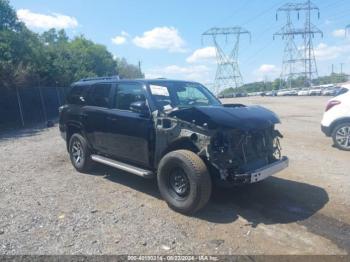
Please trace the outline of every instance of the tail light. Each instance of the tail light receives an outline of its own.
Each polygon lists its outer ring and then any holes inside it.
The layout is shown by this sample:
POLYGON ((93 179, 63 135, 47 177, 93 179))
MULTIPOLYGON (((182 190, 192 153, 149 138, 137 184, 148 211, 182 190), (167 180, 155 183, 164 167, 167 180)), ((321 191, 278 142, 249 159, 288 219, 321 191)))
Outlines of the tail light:
POLYGON ((325 109, 326 113, 328 111, 335 106, 341 104, 341 102, 337 100, 332 100, 331 102, 330 100, 326 107, 326 111, 325 109))

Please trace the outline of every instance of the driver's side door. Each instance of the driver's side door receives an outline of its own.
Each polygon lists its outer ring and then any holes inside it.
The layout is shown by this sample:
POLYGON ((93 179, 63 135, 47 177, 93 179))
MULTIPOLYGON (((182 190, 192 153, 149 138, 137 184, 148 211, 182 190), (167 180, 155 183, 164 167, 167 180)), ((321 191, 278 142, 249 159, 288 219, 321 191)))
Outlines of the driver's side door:
POLYGON ((131 111, 130 106, 133 102, 146 101, 145 91, 142 84, 135 82, 121 82, 116 85, 115 93, 113 99, 112 109, 108 113, 107 120, 109 127, 110 133, 108 136, 109 151, 111 156, 115 159, 146 167, 150 167, 150 142, 154 133, 153 130, 153 124, 150 114, 146 116, 142 114, 131 111))

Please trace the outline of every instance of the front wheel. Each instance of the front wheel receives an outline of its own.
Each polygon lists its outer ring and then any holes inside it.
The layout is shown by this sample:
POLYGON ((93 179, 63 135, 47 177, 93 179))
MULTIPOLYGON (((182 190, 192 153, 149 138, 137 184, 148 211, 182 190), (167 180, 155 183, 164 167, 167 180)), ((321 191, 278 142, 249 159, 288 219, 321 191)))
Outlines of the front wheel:
POLYGON ((350 151, 350 122, 345 122, 336 126, 333 131, 332 136, 334 144, 337 148, 342 149, 340 150, 350 151))
POLYGON ((163 198, 172 209, 181 213, 188 214, 194 213, 206 205, 210 198, 212 187, 211 179, 207 167, 201 158, 193 152, 186 150, 180 150, 171 152, 164 156, 160 162, 157 177, 159 190, 163 198))

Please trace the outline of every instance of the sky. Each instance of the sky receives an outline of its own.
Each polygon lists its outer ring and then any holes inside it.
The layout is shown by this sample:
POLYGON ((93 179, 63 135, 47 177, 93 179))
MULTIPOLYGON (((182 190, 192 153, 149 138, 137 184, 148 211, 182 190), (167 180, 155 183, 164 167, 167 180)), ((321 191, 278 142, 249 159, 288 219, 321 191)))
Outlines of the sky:
MULTIPOLYGON (((265 80, 272 80, 280 75, 283 55, 284 43, 282 39, 277 37, 273 40, 273 34, 278 31, 287 22, 284 13, 280 13, 276 21, 276 10, 285 3, 294 1, 268 0, 190 0, 73 0, 62 0, 58 1, 40 0, 31 1, 25 0, 10 0, 11 5, 17 10, 17 15, 31 30, 40 33, 50 28, 65 29, 71 38, 82 34, 89 39, 97 43, 105 45, 112 54, 117 57, 125 57, 129 62, 137 64, 139 60, 147 78, 162 77, 197 81, 208 84, 214 81, 216 69, 215 50, 210 38, 202 39, 201 34, 213 27, 224 27, 241 26, 251 32, 251 41, 248 35, 241 35, 238 60, 244 83, 265 80)), ((333 63, 335 72, 339 72, 343 62, 343 71, 350 74, 350 31, 347 37, 344 28, 350 24, 350 0, 315 0, 312 2, 320 8, 320 19, 315 11, 312 15, 312 23, 323 31, 323 38, 316 34, 313 40, 319 75, 330 74, 333 63)), ((296 12, 291 15, 296 28, 302 26, 303 16, 298 21, 296 12)), ((232 45, 232 39, 228 38, 228 43, 232 45)), ((300 36, 296 41, 302 42, 300 36)))

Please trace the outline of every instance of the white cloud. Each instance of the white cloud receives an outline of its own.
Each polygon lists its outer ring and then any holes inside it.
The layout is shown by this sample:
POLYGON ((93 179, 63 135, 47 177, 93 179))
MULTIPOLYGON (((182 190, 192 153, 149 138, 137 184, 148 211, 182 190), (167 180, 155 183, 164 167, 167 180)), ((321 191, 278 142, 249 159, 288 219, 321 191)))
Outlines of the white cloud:
POLYGON ((112 42, 116 45, 121 45, 126 43, 128 38, 131 36, 125 31, 121 31, 120 35, 118 35, 111 39, 112 42))
POLYGON ((127 37, 131 36, 125 31, 121 31, 121 36, 127 37))
POLYGON ((189 63, 194 63, 207 60, 211 60, 215 58, 216 56, 216 51, 215 47, 209 46, 210 47, 205 47, 194 51, 191 56, 190 56, 185 60, 189 63))
POLYGON ((345 29, 337 29, 338 30, 334 30, 332 33, 332 34, 334 37, 343 38, 346 36, 346 32, 345 29))
POLYGON ((35 13, 27 9, 20 9, 17 11, 17 15, 20 21, 24 22, 27 26, 31 28, 48 29, 53 28, 60 29, 75 28, 79 25, 77 19, 73 17, 68 16, 56 13, 51 13, 53 14, 48 15, 37 13, 35 13))
POLYGON ((126 43, 126 37, 122 36, 117 36, 111 39, 113 43, 117 45, 121 45, 125 43, 126 43))
POLYGON ((315 55, 318 60, 330 60, 335 59, 341 56, 350 54, 350 44, 338 45, 330 46, 324 43, 320 43, 315 49, 315 55))
POLYGON ((146 78, 156 78, 163 77, 173 79, 180 79, 185 80, 198 81, 203 83, 207 82, 212 79, 211 73, 212 73, 211 69, 208 67, 204 65, 186 66, 170 65, 163 68, 156 68, 148 70, 146 70, 146 78))
POLYGON ((258 69, 257 71, 258 73, 267 74, 275 73, 279 71, 279 70, 275 65, 269 64, 262 64, 258 69))
POLYGON ((254 71, 254 75, 256 76, 256 81, 262 81, 266 79, 272 80, 278 77, 280 73, 280 69, 275 65, 271 64, 262 64, 259 68, 254 71))
POLYGON ((185 50, 184 45, 185 47, 185 41, 181 37, 177 29, 173 27, 156 27, 149 31, 144 32, 142 36, 136 36, 133 40, 133 42, 136 46, 147 49, 165 49, 171 52, 184 52, 185 50))

